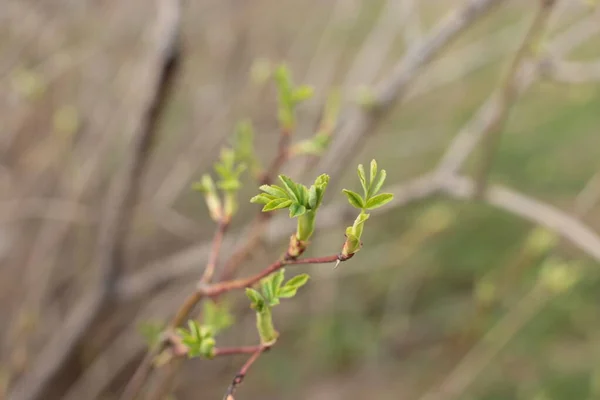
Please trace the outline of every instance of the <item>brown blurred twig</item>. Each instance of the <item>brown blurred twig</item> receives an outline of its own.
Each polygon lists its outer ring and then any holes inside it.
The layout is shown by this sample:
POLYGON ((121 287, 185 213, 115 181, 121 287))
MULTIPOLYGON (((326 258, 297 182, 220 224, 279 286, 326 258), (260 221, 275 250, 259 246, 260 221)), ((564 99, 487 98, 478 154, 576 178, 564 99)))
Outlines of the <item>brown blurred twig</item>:
POLYGON ((115 180, 108 197, 99 236, 95 261, 100 277, 96 284, 68 317, 64 325, 54 335, 33 364, 33 368, 15 385, 10 394, 10 400, 27 400, 40 398, 47 386, 85 336, 99 314, 112 299, 118 281, 123 272, 125 251, 124 247, 133 215, 133 207, 137 199, 145 166, 150 154, 157 127, 159 117, 171 90, 178 63, 178 9, 175 13, 164 13, 158 21, 159 35, 157 46, 156 64, 151 67, 154 78, 154 88, 131 145, 130 152, 120 173, 115 180))
POLYGON ((518 94, 518 83, 514 77, 519 73, 522 64, 536 49, 546 29, 546 25, 555 4, 557 0, 539 0, 539 8, 512 61, 504 81, 500 85, 498 92, 497 110, 484 133, 480 162, 476 178, 476 196, 481 197, 484 192, 502 134, 510 110, 518 94))

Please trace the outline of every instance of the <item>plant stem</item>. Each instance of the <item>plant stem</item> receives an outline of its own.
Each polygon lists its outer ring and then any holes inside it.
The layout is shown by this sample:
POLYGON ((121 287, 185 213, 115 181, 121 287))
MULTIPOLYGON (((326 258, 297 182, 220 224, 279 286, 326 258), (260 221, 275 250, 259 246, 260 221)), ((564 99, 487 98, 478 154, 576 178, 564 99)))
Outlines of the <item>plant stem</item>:
POLYGON ((219 348, 215 349, 214 356, 216 357, 220 356, 224 356, 244 354, 253 354, 260 351, 266 351, 270 346, 257 345, 253 346, 243 346, 235 347, 219 348))
POLYGON ((262 271, 255 275, 244 279, 235 280, 217 283, 212 285, 203 286, 199 287, 198 294, 213 297, 232 290, 241 289, 252 286, 257 282, 287 265, 310 264, 318 264, 335 263, 339 261, 345 261, 350 258, 339 255, 330 256, 307 258, 296 260, 279 260, 273 263, 262 271))
POLYGON ((252 365, 253 365, 263 352, 270 348, 266 346, 262 346, 257 349, 241 368, 234 378, 227 391, 223 399, 224 400, 234 400, 233 396, 235 392, 244 379, 252 365))

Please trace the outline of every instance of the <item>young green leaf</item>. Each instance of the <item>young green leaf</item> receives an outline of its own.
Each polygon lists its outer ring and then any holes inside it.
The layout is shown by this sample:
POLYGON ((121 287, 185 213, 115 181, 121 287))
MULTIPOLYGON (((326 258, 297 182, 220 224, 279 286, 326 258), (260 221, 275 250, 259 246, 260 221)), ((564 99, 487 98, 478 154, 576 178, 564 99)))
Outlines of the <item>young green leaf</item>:
POLYGON ((345 193, 347 197, 350 204, 356 208, 361 209, 363 209, 365 204, 364 205, 364 201, 360 195, 352 191, 345 189, 343 189, 344 195, 345 193))
POLYGON ((293 287, 297 289, 305 285, 308 281, 310 277, 308 274, 300 274, 292 278, 285 283, 284 287, 293 287))
POLYGON ((296 187, 299 193, 299 204, 300 204, 306 207, 309 206, 309 194, 308 190, 305 186, 301 184, 297 184, 296 187))
POLYGON ((364 192, 365 198, 365 199, 368 198, 368 193, 369 187, 367 184, 365 172, 363 164, 359 164, 357 170, 360 182, 364 192))
POLYGON ((381 193, 383 194, 376 195, 368 200, 366 205, 366 209, 375 209, 380 207, 386 204, 392 200, 394 196, 390 193, 381 193))
POLYGON ((295 203, 290 206, 290 212, 289 214, 290 218, 294 218, 302 215, 306 212, 306 208, 299 204, 295 203))
POLYGON ((279 198, 280 199, 275 199, 271 201, 264 206, 262 210, 264 212, 266 212, 279 209, 286 208, 292 204, 292 201, 287 199, 279 198))
POLYGON ((309 99, 314 95, 314 88, 310 86, 306 85, 299 85, 294 91, 292 97, 293 95, 293 101, 294 103, 298 103, 309 99))
POLYGON ((273 290, 272 284, 271 286, 272 277, 268 277, 270 278, 266 278, 261 281, 261 287, 263 296, 267 304, 271 304, 274 300, 276 298, 275 294, 277 293, 273 290))
POLYGON ((372 185, 375 180, 377 175, 378 169, 377 163, 375 159, 373 159, 370 164, 370 184, 372 185))
POLYGON ((369 197, 377 194, 383 185, 386 179, 387 175, 385 170, 381 170, 379 176, 374 183, 372 183, 369 193, 369 197))
POLYGON ((315 210, 317 207, 318 200, 319 200, 316 186, 312 185, 309 190, 308 201, 308 205, 311 210, 315 210))
POLYGON ((276 185, 261 185, 259 189, 276 198, 285 198, 285 199, 289 198, 289 196, 287 192, 282 188, 276 185))
POLYGON ((233 324, 233 317, 228 311, 226 307, 222 304, 218 304, 213 301, 205 301, 204 304, 203 315, 203 319, 206 325, 211 327, 215 334, 227 328, 233 324))
POLYGON ((252 304, 252 308, 259 309, 261 308, 265 301, 263 297, 259 292, 254 289, 250 288, 246 288, 245 292, 247 296, 250 300, 252 304))
POLYGON ((285 189, 289 196, 289 198, 298 203, 300 203, 300 196, 296 183, 295 183, 288 177, 284 175, 279 175, 279 178, 283 184, 285 189))
POLYGON ((252 203, 259 204, 267 204, 273 200, 277 199, 273 196, 265 193, 261 193, 261 194, 255 196, 251 198, 250 202, 252 203))
POLYGON ((273 293, 277 293, 284 279, 285 269, 283 268, 276 272, 272 275, 271 284, 273 292, 273 293))

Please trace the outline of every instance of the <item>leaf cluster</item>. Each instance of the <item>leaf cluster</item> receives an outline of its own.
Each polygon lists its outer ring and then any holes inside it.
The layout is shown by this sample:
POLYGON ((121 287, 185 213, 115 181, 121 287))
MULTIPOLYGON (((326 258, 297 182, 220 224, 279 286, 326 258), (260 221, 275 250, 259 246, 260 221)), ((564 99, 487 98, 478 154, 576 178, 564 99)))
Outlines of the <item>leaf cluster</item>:
POLYGON ((289 214, 290 218, 298 217, 304 214, 308 211, 316 211, 322 202, 325 191, 329 181, 329 175, 323 174, 315 179, 315 183, 308 188, 304 185, 295 182, 290 178, 284 175, 278 175, 283 186, 273 185, 261 185, 259 189, 265 192, 253 197, 250 201, 253 203, 264 204, 262 211, 266 212, 285 208, 289 208, 289 214))
POLYGON ((222 220, 223 217, 230 218, 234 215, 237 210, 236 194, 241 187, 241 182, 240 178, 242 174, 247 168, 247 164, 243 162, 238 162, 239 157, 233 149, 229 148, 225 148, 221 150, 220 159, 214 164, 214 169, 220 179, 215 183, 210 174, 204 174, 199 182, 193 184, 193 189, 203 193, 212 218, 216 221, 222 220), (222 191, 224 199, 224 205, 217 191, 217 188, 222 191))
POLYGON ((343 189, 344 194, 346 195, 349 202, 353 207, 363 210, 372 210, 380 207, 390 202, 393 198, 393 194, 389 193, 378 193, 383 185, 387 175, 385 170, 378 171, 377 161, 372 160, 370 166, 370 172, 368 182, 365 172, 364 166, 360 164, 357 170, 360 182, 363 189, 363 196, 353 191, 347 189, 343 189))
POLYGON ((291 298, 295 296, 299 288, 303 286, 309 281, 309 274, 298 274, 283 284, 285 271, 282 268, 261 281, 260 287, 260 291, 250 288, 246 288, 246 294, 251 302, 251 308, 260 313, 266 308, 270 308, 279 304, 281 298, 291 298))
POLYGON ((314 88, 307 85, 302 85, 296 86, 293 81, 290 70, 286 65, 282 64, 275 69, 273 75, 278 93, 278 118, 281 125, 284 130, 292 130, 295 124, 295 109, 298 104, 311 98, 314 93, 314 88))
POLYGON ((216 342, 214 338, 214 333, 212 327, 204 325, 200 325, 197 321, 189 320, 188 323, 188 329, 182 328, 176 329, 183 343, 188 349, 188 357, 191 358, 202 356, 208 358, 212 358, 214 355, 214 350, 216 342))
POLYGON ((331 136, 337 122, 339 114, 341 102, 340 92, 335 89, 330 95, 325 106, 318 131, 313 137, 299 142, 293 146, 292 152, 299 154, 306 154, 318 156, 323 154, 331 142, 331 136))

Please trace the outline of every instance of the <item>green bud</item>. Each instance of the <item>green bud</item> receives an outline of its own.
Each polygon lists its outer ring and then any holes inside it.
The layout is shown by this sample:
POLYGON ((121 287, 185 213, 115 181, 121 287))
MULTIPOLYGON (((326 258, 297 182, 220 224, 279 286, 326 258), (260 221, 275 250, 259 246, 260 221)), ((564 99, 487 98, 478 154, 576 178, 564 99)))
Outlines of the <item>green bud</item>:
POLYGON ((253 83, 262 85, 271 77, 272 71, 272 67, 271 63, 268 59, 264 58, 258 58, 253 61, 250 72, 251 79, 253 83))
POLYGON ((550 258, 544 264, 540 272, 540 278, 543 285, 553 292, 558 293, 562 293, 569 290, 580 280, 581 276, 580 268, 576 265, 572 264, 570 265, 563 261, 556 258, 550 258))
POLYGON ((554 247, 557 243, 559 239, 558 235, 542 227, 537 227, 528 235, 526 245, 528 249, 530 249, 537 254, 542 254, 548 251, 554 247))
POLYGON ((297 228, 297 237, 299 241, 304 242, 309 240, 313 233, 315 228, 315 223, 316 215, 315 211, 307 211, 302 215, 298 217, 297 228))
POLYGON ((305 252, 309 242, 299 240, 296 234, 293 234, 290 238, 286 258, 291 259, 295 259, 305 252))
POLYGON ((368 219, 370 215, 365 213, 361 212, 355 220, 353 226, 346 228, 346 240, 343 247, 342 251, 342 255, 346 257, 350 256, 354 254, 360 250, 362 246, 361 238, 364 226, 364 222, 368 219))
POLYGON ((279 335, 279 334, 275 329, 273 324, 272 315, 270 307, 264 307, 261 311, 256 313, 256 324, 260 339, 262 345, 271 345, 275 343, 279 335))
POLYGON ((211 217, 214 221, 220 221, 222 217, 222 207, 220 199, 217 193, 215 185, 210 175, 206 174, 202 176, 201 181, 194 184, 193 187, 196 190, 204 193, 205 201, 211 217))

